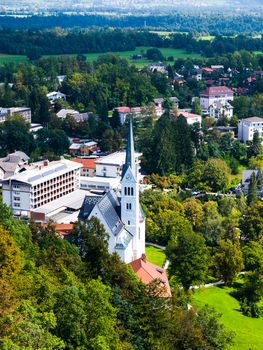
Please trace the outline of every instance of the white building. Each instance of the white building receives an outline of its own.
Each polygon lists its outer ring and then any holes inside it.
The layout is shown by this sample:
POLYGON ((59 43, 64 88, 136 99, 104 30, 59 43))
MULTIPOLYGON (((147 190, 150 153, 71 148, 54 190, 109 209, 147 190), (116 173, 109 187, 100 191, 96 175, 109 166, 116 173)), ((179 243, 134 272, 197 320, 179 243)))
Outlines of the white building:
POLYGON ((49 101, 54 102, 56 100, 60 99, 64 101, 66 101, 66 95, 60 92, 52 91, 54 92, 51 92, 46 95, 49 100, 49 101))
POLYGON ((3 122, 5 122, 8 118, 16 116, 20 116, 24 118, 26 122, 31 123, 31 108, 25 107, 20 107, 2 108, 0 106, 0 123, 3 122))
POLYGON ((186 120, 188 125, 193 125, 191 124, 199 123, 201 126, 202 121, 202 117, 199 115, 191 113, 184 111, 179 110, 178 113, 179 117, 180 115, 183 116, 186 120))
POLYGON ((121 181, 121 196, 113 190, 108 191, 103 197, 86 197, 80 212, 80 220, 89 219, 96 216, 104 226, 106 231, 109 235, 109 253, 116 252, 124 263, 129 263, 141 257, 145 252, 145 218, 139 202, 139 184, 137 167, 135 163, 135 156, 133 138, 132 122, 130 122, 125 164, 123 165, 121 181))
POLYGON ((225 117, 230 120, 233 116, 233 106, 228 102, 220 103, 222 102, 215 102, 209 106, 208 111, 209 116, 214 118, 217 119, 224 117, 225 117))
POLYGON ((0 180, 6 179, 14 175, 15 174, 25 171, 27 169, 28 165, 29 158, 24 152, 16 151, 16 152, 9 154, 5 157, 0 159, 0 180))
POLYGON ((258 131, 260 139, 261 138, 263 138, 263 118, 253 117, 252 118, 242 119, 238 121, 238 139, 244 142, 245 143, 252 140, 255 132, 258 131))
POLYGON ((3 202, 13 210, 14 215, 30 218, 33 211, 44 205, 49 204, 55 200, 63 197, 79 189, 80 185, 79 179, 80 175, 80 169, 83 165, 66 160, 62 160, 49 163, 47 160, 39 164, 35 164, 32 168, 18 174, 13 175, 8 179, 3 181, 3 202))
POLYGON ((220 103, 222 105, 226 105, 229 101, 233 101, 234 98, 234 94, 232 90, 224 86, 218 86, 214 87, 210 87, 204 90, 200 93, 200 105, 203 112, 203 113, 208 114, 209 112, 209 107, 216 103, 220 103))

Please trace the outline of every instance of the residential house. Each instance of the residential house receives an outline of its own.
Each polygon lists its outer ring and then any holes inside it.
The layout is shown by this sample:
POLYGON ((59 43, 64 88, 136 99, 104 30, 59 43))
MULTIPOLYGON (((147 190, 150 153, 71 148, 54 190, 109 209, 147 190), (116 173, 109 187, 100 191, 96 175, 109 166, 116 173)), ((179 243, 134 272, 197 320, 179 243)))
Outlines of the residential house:
POLYGON ((60 92, 52 91, 54 92, 51 92, 46 95, 49 100, 51 103, 55 102, 55 101, 60 99, 64 101, 66 101, 66 95, 60 92))
POLYGON ((90 113, 87 112, 83 113, 78 113, 80 112, 72 109, 62 109, 56 114, 58 118, 62 119, 62 120, 66 118, 68 115, 74 118, 74 120, 78 123, 83 122, 89 119, 90 113))
POLYGON ((255 117, 250 117, 252 118, 240 119, 238 122, 238 139, 244 142, 245 144, 248 140, 249 141, 253 140, 254 133, 257 131, 258 132, 260 137, 263 138, 263 118, 255 117))
POLYGON ((92 177, 96 176, 96 160, 98 160, 98 158, 72 158, 71 160, 79 163, 82 164, 83 167, 81 169, 80 176, 88 177, 92 177))
POLYGON ((201 81, 202 79, 203 71, 200 69, 193 69, 189 72, 191 73, 189 74, 191 78, 196 80, 197 81, 201 81))
POLYGON ((98 150, 98 143, 94 141, 83 141, 85 142, 80 142, 71 144, 68 151, 71 156, 89 156, 94 152, 98 150))
POLYGON ((199 115, 188 112, 181 110, 179 110, 178 113, 179 116, 183 116, 186 120, 188 125, 193 125, 191 124, 199 123, 201 126, 202 121, 202 117, 199 115))
MULTIPOLYGON (((144 115, 144 108, 142 107, 128 107, 125 106, 121 107, 117 107, 113 109, 119 113, 120 121, 122 125, 124 124, 128 116, 133 115, 134 117, 135 118, 139 116, 143 117, 144 115)), ((155 106, 155 113, 157 117, 160 117, 164 112, 162 106, 155 106)))
POLYGON ((9 154, 5 157, 4 158, 0 158, 0 180, 3 180, 8 178, 14 175, 24 171, 27 169, 28 165, 29 158, 25 153, 20 151, 16 151, 16 152, 9 154))
POLYGON ((213 103, 209 106, 208 111, 209 116, 214 118, 217 119, 225 117, 230 120, 233 116, 233 107, 229 102, 225 102, 223 103, 219 101, 213 103))
MULTIPOLYGON (((163 103, 165 99, 163 98, 155 98, 153 101, 156 107, 162 108, 163 103)), ((178 108, 179 106, 179 99, 176 97, 168 97, 167 99, 171 101, 172 102, 174 107, 178 108)), ((163 111, 162 109, 162 113, 163 115, 163 111)))

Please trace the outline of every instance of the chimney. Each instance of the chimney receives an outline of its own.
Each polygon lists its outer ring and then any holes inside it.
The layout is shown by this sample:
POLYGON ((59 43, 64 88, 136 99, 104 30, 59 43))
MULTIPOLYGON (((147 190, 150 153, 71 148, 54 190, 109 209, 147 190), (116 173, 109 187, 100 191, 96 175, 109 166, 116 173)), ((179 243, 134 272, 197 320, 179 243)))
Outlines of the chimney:
POLYGON ((44 160, 43 164, 45 167, 49 165, 49 160, 44 160))
POLYGON ((146 260, 146 255, 144 254, 142 254, 141 259, 143 261, 146 263, 147 259, 146 260))

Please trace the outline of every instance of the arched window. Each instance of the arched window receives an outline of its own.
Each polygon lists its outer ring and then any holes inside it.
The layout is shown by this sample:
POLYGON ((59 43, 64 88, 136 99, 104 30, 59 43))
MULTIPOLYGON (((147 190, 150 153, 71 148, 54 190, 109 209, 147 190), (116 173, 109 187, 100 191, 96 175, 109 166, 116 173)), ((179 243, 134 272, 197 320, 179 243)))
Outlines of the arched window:
POLYGON ((128 187, 128 194, 130 197, 130 187, 128 187))
POLYGON ((125 187, 124 190, 125 195, 127 195, 127 187, 125 187))
POLYGON ((134 190, 132 186, 131 191, 131 196, 135 195, 134 194, 134 190))

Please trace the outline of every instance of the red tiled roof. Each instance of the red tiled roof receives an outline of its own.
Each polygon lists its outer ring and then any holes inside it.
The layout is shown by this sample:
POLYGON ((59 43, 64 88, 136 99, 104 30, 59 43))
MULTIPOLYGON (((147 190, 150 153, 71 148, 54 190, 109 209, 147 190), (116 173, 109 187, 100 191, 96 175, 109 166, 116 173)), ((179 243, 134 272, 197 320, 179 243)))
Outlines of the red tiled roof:
POLYGON ((96 161, 100 158, 88 158, 90 159, 82 158, 72 158, 71 160, 79 163, 83 165, 83 168, 92 169, 96 169, 96 166, 95 161, 96 161))
POLYGON ((166 290, 166 292, 164 292, 162 296, 165 297, 171 297, 171 292, 168 278, 164 269, 161 268, 156 265, 149 262, 144 258, 142 257, 130 263, 130 265, 137 276, 144 284, 148 284, 154 280, 156 279, 160 279, 162 283, 166 290))
POLYGON ((205 67, 200 70, 202 70, 206 72, 208 72, 212 73, 214 70, 214 69, 206 67, 205 67))
POLYGON ((198 118, 196 117, 200 118, 201 116, 199 115, 187 112, 183 112, 179 111, 178 114, 183 116, 183 117, 191 119, 189 118, 198 118))
MULTIPOLYGON (((69 233, 73 230, 74 225, 72 224, 60 224, 52 223, 51 225, 54 227, 56 232, 61 235, 69 233)), ((47 224, 42 224, 43 227, 47 227, 49 225, 47 224)))
POLYGON ((202 91, 201 91, 200 95, 206 95, 210 96, 211 95, 226 94, 233 95, 233 91, 230 89, 224 86, 216 86, 214 87, 209 87, 202 91))

